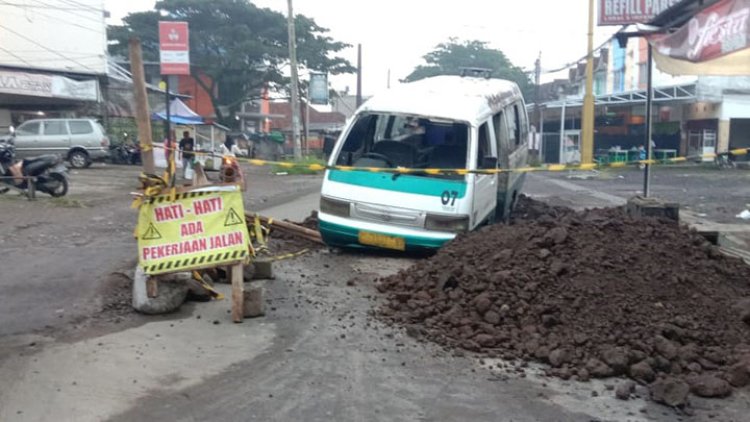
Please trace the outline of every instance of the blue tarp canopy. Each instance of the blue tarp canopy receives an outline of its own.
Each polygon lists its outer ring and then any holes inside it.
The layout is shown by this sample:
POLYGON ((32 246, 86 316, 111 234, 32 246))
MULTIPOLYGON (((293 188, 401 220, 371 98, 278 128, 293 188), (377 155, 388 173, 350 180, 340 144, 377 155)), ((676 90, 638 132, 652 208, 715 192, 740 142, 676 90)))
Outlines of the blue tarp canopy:
MULTIPOLYGON (((175 124, 182 125, 188 125, 205 124, 204 119, 192 110, 179 99, 175 98, 170 103, 170 121, 175 124)), ((152 120, 166 120, 166 114, 163 106, 161 110, 153 112, 151 116, 152 120)))

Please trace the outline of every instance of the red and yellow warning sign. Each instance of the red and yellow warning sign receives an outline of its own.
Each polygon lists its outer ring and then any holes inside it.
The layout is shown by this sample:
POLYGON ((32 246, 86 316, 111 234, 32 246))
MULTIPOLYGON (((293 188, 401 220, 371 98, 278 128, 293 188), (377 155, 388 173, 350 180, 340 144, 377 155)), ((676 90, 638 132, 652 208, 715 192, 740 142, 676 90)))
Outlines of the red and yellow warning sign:
POLYGON ((193 192, 177 194, 174 198, 167 196, 158 196, 145 201, 140 208, 137 232, 138 241, 139 263, 146 273, 152 275, 180 271, 186 271, 202 267, 234 263, 244 260, 248 255, 249 238, 244 216, 244 209, 241 191, 200 190, 193 192))

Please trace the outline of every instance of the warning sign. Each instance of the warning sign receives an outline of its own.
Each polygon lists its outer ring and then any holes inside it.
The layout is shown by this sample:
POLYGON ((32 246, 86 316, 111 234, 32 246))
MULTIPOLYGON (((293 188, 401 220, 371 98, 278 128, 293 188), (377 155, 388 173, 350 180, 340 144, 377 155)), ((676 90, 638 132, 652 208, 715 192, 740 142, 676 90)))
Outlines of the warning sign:
POLYGON ((244 210, 241 191, 201 191, 178 194, 173 202, 166 196, 155 197, 140 207, 137 232, 138 238, 139 264, 147 274, 153 275, 178 271, 184 271, 211 265, 219 265, 241 261, 247 256, 249 238, 244 218, 244 210))
POLYGON ((233 208, 230 208, 224 223, 225 226, 229 226, 241 224, 245 224, 245 221, 239 217, 239 216, 233 208))

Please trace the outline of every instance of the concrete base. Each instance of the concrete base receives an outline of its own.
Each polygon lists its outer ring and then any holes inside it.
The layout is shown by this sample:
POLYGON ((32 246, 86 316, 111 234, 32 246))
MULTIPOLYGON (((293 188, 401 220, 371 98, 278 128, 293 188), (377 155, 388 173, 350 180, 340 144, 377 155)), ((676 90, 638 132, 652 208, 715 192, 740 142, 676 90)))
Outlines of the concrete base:
POLYGON ((626 210, 627 214, 633 217, 649 217, 664 218, 679 222, 679 203, 668 203, 655 198, 647 198, 639 196, 628 199, 626 206, 626 210))
POLYGON ((251 318, 265 315, 265 308, 264 304, 265 288, 261 286, 249 287, 244 293, 244 318, 251 318))
POLYGON ((262 259, 257 259, 252 263, 253 269, 253 274, 252 279, 256 280, 267 279, 274 279, 273 265, 273 261, 266 260, 262 259))

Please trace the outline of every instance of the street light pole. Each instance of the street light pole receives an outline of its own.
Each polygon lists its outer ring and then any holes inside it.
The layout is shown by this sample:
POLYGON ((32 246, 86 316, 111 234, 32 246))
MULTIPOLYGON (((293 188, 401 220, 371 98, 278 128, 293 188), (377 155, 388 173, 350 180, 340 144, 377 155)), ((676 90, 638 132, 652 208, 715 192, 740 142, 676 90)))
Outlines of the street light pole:
POLYGON ((594 0, 589 0, 588 29, 588 43, 586 69, 586 73, 585 92, 583 105, 582 128, 581 153, 581 164, 591 164, 593 160, 594 115, 593 80, 593 43, 594 21, 594 0))
POLYGON ((294 159, 300 160, 302 156, 300 137, 300 110, 298 84, 298 74, 296 54, 296 38, 294 22, 294 18, 292 0, 287 0, 288 6, 288 17, 287 21, 288 27, 288 36, 289 52, 291 72, 291 103, 292 125, 292 135, 293 139, 294 159))

